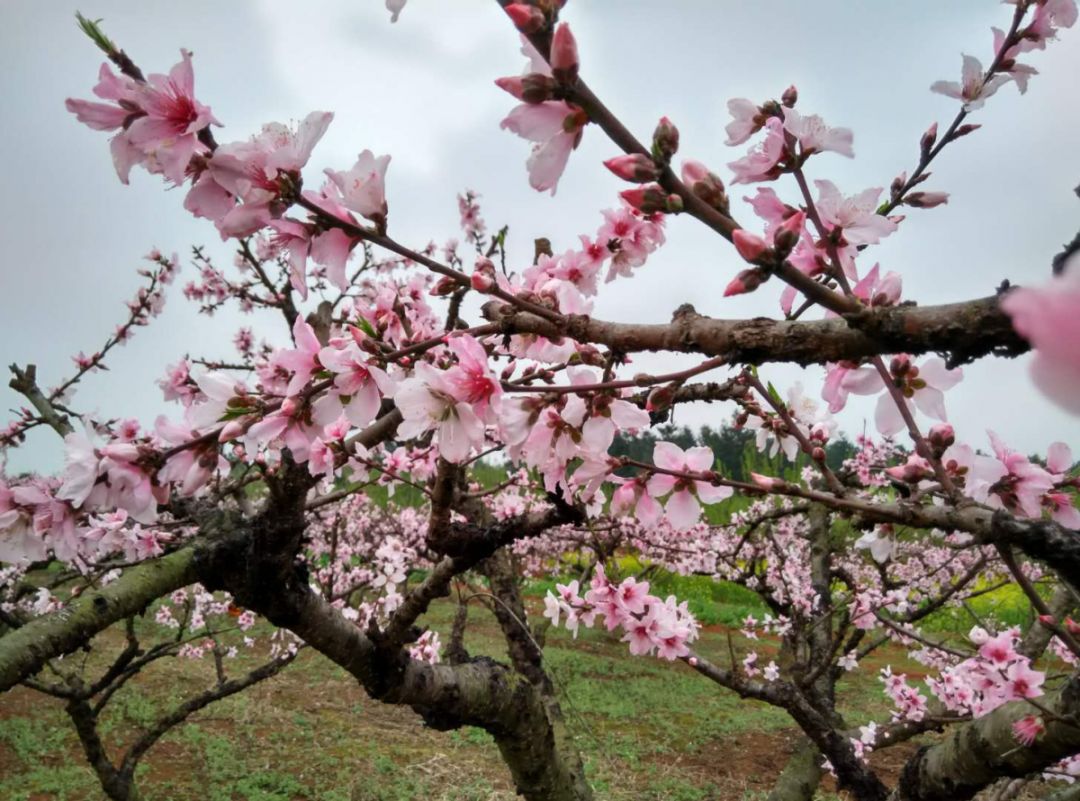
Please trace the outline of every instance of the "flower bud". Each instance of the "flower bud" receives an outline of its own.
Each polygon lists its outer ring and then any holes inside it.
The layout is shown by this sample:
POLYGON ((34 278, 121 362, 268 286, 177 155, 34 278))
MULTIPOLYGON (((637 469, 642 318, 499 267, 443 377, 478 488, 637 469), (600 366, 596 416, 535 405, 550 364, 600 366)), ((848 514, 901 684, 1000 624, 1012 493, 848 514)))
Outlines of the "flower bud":
POLYGON ((510 17, 516 28, 522 33, 527 35, 535 33, 542 29, 545 23, 544 13, 537 7, 524 3, 514 3, 505 7, 505 11, 510 17))
POLYGON ((1080 625, 1073 621, 1071 617, 1067 617, 1065 620, 1065 625, 1066 629, 1070 634, 1075 636, 1080 634, 1080 625))
POLYGON ((664 386, 655 388, 648 395, 645 408, 646 412, 657 412, 665 410, 670 407, 675 398, 676 384, 669 384, 664 386))
POLYGON ((657 125, 657 130, 652 132, 652 154, 654 159, 664 164, 671 162, 673 155, 678 152, 678 129, 673 122, 665 117, 661 117, 657 125))
POLYGON ((948 203, 949 194, 944 192, 922 191, 910 193, 903 202, 907 205, 918 208, 931 208, 948 203))
POLYGON ((218 442, 223 443, 238 438, 243 435, 247 427, 246 423, 240 419, 236 419, 225 424, 221 430, 218 437, 218 442))
POLYGON ((1048 627, 1055 626, 1055 620, 1053 616, 1049 614, 1038 615, 1039 622, 1048 627))
POLYGON ((920 144, 921 153, 924 159, 928 156, 930 151, 936 142, 937 138, 937 124, 935 121, 921 137, 920 144))
POLYGON ((558 25, 552 39, 550 55, 550 63, 553 75, 557 83, 564 86, 572 86, 577 80, 579 66, 577 45, 568 24, 564 22, 558 25))
POLYGON ((755 262, 762 258, 769 250, 767 242, 760 236, 749 232, 745 229, 736 229, 733 234, 733 242, 740 256, 748 262, 755 262))
POLYGON ((899 354, 890 361, 890 372, 893 376, 898 377, 904 376, 911 371, 912 367, 911 361, 909 356, 905 354, 899 354))
POLYGON ((652 152, 657 161, 667 164, 679 149, 679 132, 675 125, 665 116, 661 118, 653 134, 652 152))
POLYGON ((495 84, 521 101, 531 104, 538 104, 552 99, 556 85, 554 79, 541 73, 531 73, 523 76, 513 76, 496 79, 495 84))
POLYGON ((484 293, 488 292, 494 287, 495 283, 494 279, 490 276, 480 271, 476 271, 471 275, 470 284, 473 289, 484 293))
POLYGON ((459 286, 458 282, 453 278, 449 276, 445 276, 434 285, 429 292, 432 296, 444 296, 452 294, 459 286))
POLYGON ((820 447, 816 447, 812 449, 811 458, 815 461, 820 463, 826 461, 826 451, 820 447))
POLYGON ((748 293, 753 291, 757 288, 765 281, 767 276, 764 271, 759 268, 752 268, 740 272, 726 287, 724 293, 725 297, 748 293))
POLYGON ((753 483, 762 489, 766 491, 780 489, 784 486, 785 482, 779 479, 752 472, 750 475, 753 483))
POLYGON ((940 423, 935 425, 929 430, 927 439, 934 451, 939 455, 953 445, 955 441, 955 433, 953 427, 947 423, 940 423))
POLYGON ((677 213, 682 211, 683 207, 682 199, 678 195, 666 193, 662 187, 654 183, 623 191, 619 194, 629 205, 645 214, 652 214, 657 212, 668 213, 677 213))
POLYGON ((774 236, 774 244, 780 258, 785 258, 797 244, 800 239, 806 216, 805 212, 799 210, 785 219, 778 228, 774 236))
POLYGON ((693 160, 685 160, 682 165, 681 174, 682 181, 689 187, 693 194, 712 207, 727 215, 729 211, 729 204, 724 185, 721 179, 700 162, 693 160))
POLYGON ((781 95, 781 101, 782 105, 788 108, 794 108, 798 98, 798 93, 797 89, 794 85, 790 85, 781 95))
POLYGON ((954 140, 972 133, 983 126, 980 124, 965 124, 958 127, 951 138, 954 140))
POLYGON ((609 159, 602 163, 617 176, 625 180, 640 183, 655 182, 659 177, 660 171, 654 161, 649 157, 643 154, 628 154, 609 159))

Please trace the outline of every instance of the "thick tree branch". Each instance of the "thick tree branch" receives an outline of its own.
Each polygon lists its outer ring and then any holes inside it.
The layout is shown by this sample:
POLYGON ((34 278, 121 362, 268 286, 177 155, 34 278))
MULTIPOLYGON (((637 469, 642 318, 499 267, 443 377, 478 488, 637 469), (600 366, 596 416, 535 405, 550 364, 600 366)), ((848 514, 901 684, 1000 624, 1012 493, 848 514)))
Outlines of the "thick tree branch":
POLYGON ((860 359, 880 354, 937 352, 945 355, 951 365, 960 365, 988 355, 1016 356, 1029 350, 1029 346, 1013 329, 1009 317, 1001 311, 996 295, 972 301, 926 307, 903 305, 818 321, 787 321, 759 318, 740 320, 713 319, 696 313, 691 306, 680 307, 669 324, 638 324, 601 321, 582 315, 568 315, 555 322, 492 301, 484 306, 485 318, 500 323, 509 334, 534 334, 557 340, 563 337, 606 346, 621 353, 645 351, 690 352, 725 358, 731 363, 793 362, 802 365, 860 359))

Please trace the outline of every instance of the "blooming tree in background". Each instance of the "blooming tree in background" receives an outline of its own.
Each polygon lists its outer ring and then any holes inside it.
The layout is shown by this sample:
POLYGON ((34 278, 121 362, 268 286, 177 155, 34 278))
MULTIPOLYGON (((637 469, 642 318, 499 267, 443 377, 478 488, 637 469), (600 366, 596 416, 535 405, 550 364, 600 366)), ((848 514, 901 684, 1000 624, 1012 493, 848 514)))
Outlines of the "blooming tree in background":
MULTIPOLYGON (((1026 90, 1039 52, 1077 21, 1075 0, 1014 0, 983 61, 965 54, 960 82, 938 81, 931 89, 961 101, 954 119, 921 134, 914 166, 884 187, 843 187, 821 176, 837 158, 854 158, 854 133, 800 107, 794 85, 772 100, 732 98, 725 142, 735 149, 728 165, 707 165, 679 153, 679 128, 664 116, 644 143, 590 89, 562 1, 499 2, 523 42, 524 71, 495 80, 513 99, 500 126, 527 141, 530 187, 554 194, 582 136, 607 137, 613 154, 604 164, 625 188, 576 241, 552 247, 538 230, 532 263, 508 264, 505 229, 490 233, 475 192, 458 195, 463 239, 411 248, 393 238, 391 157, 362 149, 351 166, 311 167, 334 114, 325 110, 233 136, 198 94, 190 52, 165 73, 146 73, 89 19, 79 24, 106 56, 91 99, 66 101, 76 119, 106 134, 120 181, 139 168, 159 177, 187 212, 215 226, 232 261, 195 249, 193 270, 154 250, 125 321, 67 380, 42 388, 33 367, 13 367, 12 385, 30 404, 0 434, 4 448, 20 447, 30 429, 51 427, 66 443, 65 469, 57 476, 0 476, 1 688, 21 683, 65 699, 91 764, 111 798, 132 798, 135 763, 163 733, 197 709, 283 669, 303 644, 352 673, 374 699, 410 706, 433 728, 483 727, 493 735, 519 792, 528 799, 589 799, 592 793, 519 587, 521 575, 558 574, 562 580, 544 601, 543 618, 576 636, 582 627, 605 627, 637 657, 662 659, 734 693, 784 709, 806 738, 775 798, 809 798, 826 770, 857 800, 968 798, 1003 778, 1080 775, 1080 627, 1070 617, 1080 602, 1080 486, 1067 442, 1027 458, 989 431, 985 442, 960 442, 948 422, 948 394, 961 391, 965 363, 1033 351, 1032 382, 1054 402, 1080 413, 1080 242, 1063 252, 1047 282, 944 306, 921 306, 903 295, 903 266, 880 264, 868 249, 919 224, 905 213, 948 203, 948 193, 927 185, 931 162, 979 127, 972 115, 999 90, 1026 90), (161 391, 176 411, 147 422, 79 412, 71 390, 162 308, 168 287, 186 270, 182 294, 208 314, 226 305, 273 314, 292 342, 276 348, 249 326, 211 355, 162 354, 161 391), (776 319, 718 319, 685 305, 664 325, 594 319, 592 303, 608 282, 631 280, 665 241, 668 215, 688 215, 731 244, 745 265, 715 296, 776 292, 776 319), (132 618, 153 604, 158 654, 212 660, 217 684, 155 727, 114 764, 104 757, 95 718, 114 684, 142 666, 132 618), (770 614, 743 621, 745 638, 779 643, 775 655, 749 651, 712 659, 695 650, 700 627, 684 600, 654 595, 647 577, 621 574, 617 557, 628 553, 644 564, 736 582, 760 596, 770 614), (613 443, 665 421, 679 403, 719 403, 779 470, 725 474, 711 449, 658 441, 650 460, 612 455, 613 443), (846 720, 838 710, 838 680, 890 642, 928 667, 927 692, 887 667, 879 677, 894 710, 888 720, 846 720), (470 657, 463 643, 465 592, 447 644, 421 622, 431 603, 479 576, 506 640, 508 663, 470 657), (1038 619, 1026 632, 987 621, 957 645, 919 626, 931 614, 1006 584, 1020 588, 1038 619), (113 624, 127 626, 129 646, 104 676, 83 678, 62 658, 113 624), (875 428, 839 466, 826 457, 850 394, 876 396, 875 428), (932 730, 942 734, 911 757, 893 788, 872 768, 868 755, 932 730), (241 678, 226 677, 229 657, 252 644, 257 615, 272 625, 270 662, 241 678), (776 389, 767 373, 775 362, 826 365, 825 384, 776 389), (635 372, 631 357, 644 351, 695 354, 695 365, 666 375, 635 372), (60 563, 60 578, 40 579, 43 562, 60 563), (502 479, 480 481, 496 463, 502 479)), ((386 0, 395 21, 406 2, 386 0)))

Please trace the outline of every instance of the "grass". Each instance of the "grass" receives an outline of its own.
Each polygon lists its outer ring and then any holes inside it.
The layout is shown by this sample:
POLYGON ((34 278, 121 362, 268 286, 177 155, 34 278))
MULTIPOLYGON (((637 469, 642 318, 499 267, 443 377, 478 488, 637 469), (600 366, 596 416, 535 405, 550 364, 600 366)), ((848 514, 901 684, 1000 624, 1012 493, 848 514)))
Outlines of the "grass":
MULTIPOLYGON (((404 801, 422 798, 437 801, 509 801, 516 796, 490 734, 474 727, 440 734, 427 729, 410 709, 372 702, 352 678, 317 653, 306 652, 279 676, 205 709, 166 736, 143 760, 138 776, 145 801, 198 797, 216 801, 404 801)), ((760 703, 743 701, 680 664, 630 656, 624 643, 604 631, 583 629, 576 641, 564 630, 548 630, 545 657, 598 800, 691 801, 763 798, 799 735, 784 713, 760 703)), ((22 687, 0 697, 0 799, 16 801, 99 801, 104 798, 85 762, 61 704, 22 687)), ((753 648, 763 664, 775 655, 776 643, 746 641, 737 630, 747 613, 761 618, 766 609, 746 589, 701 577, 655 572, 648 577, 655 593, 685 598, 706 627, 696 648, 706 657, 727 665, 730 641, 739 658, 753 648)), ((113 755, 155 717, 214 680, 210 663, 173 658, 154 665, 117 694, 104 721, 103 733, 113 755)), ((863 669, 842 680, 840 694, 843 715, 854 724, 885 716, 887 704, 875 674, 887 663, 918 676, 923 673, 898 650, 887 649, 863 669)), ((465 643, 471 654, 505 659, 504 643, 492 616, 476 600, 465 643)), ((1022 598, 997 590, 972 601, 974 612, 1007 616, 1022 608, 1022 598)), ((454 610, 449 601, 434 604, 424 621, 447 638, 454 610)), ((88 657, 91 664, 103 664, 122 642, 117 632, 106 632, 88 657)), ((528 586, 530 614, 539 615, 540 598, 555 582, 538 580, 528 586)), ((940 613, 932 624, 945 632, 966 631, 972 623, 940 613)), ((252 667, 261 654, 242 653, 234 671, 252 667)))

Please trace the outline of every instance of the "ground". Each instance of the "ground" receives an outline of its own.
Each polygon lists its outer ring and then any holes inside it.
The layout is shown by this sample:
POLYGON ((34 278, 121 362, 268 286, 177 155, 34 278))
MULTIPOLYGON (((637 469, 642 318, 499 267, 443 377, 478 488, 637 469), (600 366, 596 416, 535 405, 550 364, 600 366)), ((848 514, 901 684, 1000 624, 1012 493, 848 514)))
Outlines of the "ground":
MULTIPOLYGON (((161 740, 143 759, 138 777, 145 801, 198 798, 213 801, 501 801, 515 797, 490 735, 473 727, 445 734, 428 730, 411 710, 371 701, 356 682, 317 653, 306 652, 279 676, 205 709, 161 740)), ((797 740, 787 715, 760 703, 743 701, 680 664, 630 656, 624 643, 603 632, 585 630, 576 642, 566 631, 548 631, 545 654, 598 799, 614 801, 704 801, 708 798, 741 801, 763 798, 797 740)), ((0 697, 0 799, 7 801, 98 801, 103 798, 59 702, 22 687, 0 697)), ((106 739, 114 749, 156 714, 214 680, 210 662, 172 659, 157 663, 114 697, 105 727, 106 739)), ((852 724, 885 717, 887 707, 876 672, 887 663, 916 677, 922 674, 896 650, 884 652, 842 684, 843 712, 852 724)), ((770 643, 748 643, 737 631, 716 622, 705 629, 698 651, 726 665, 730 637, 739 656, 755 646, 764 665, 775 650, 770 643)), ((474 599, 466 644, 471 653, 501 656, 502 641, 491 614, 474 599)), ((916 745, 908 744, 873 755, 875 763, 890 780, 916 745)), ((426 620, 447 639, 453 606, 441 601, 426 620)), ((110 631, 90 659, 104 658, 121 640, 110 631)), ((538 614, 539 596, 528 600, 533 614, 538 614)), ((255 663, 246 655, 237 660, 237 668, 255 663)), ((741 615, 744 610, 735 606, 726 617, 741 615)), ((835 798, 826 786, 819 798, 835 798)))

